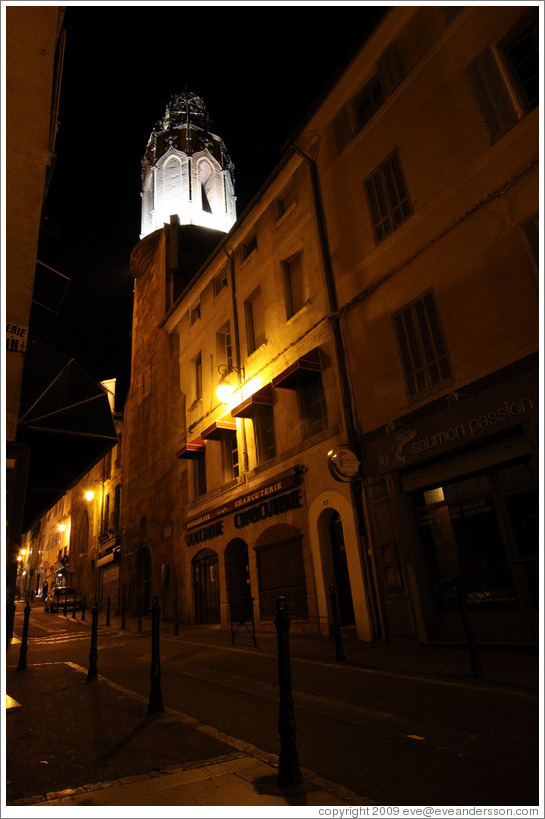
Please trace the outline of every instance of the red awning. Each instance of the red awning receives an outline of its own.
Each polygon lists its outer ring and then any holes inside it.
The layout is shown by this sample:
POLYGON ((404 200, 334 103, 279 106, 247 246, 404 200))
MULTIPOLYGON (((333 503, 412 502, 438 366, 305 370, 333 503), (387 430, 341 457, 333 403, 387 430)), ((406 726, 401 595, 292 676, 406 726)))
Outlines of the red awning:
POLYGON ((211 425, 201 433, 201 439, 210 440, 221 440, 226 436, 236 431, 236 421, 224 419, 220 419, 211 425))
POLYGON ((272 380, 272 386, 275 388, 295 389, 305 379, 309 377, 315 377, 316 373, 320 373, 322 368, 321 364, 319 348, 315 348, 298 359, 285 370, 272 380))
POLYGON ((175 453, 175 457, 178 458, 188 459, 195 458, 205 453, 205 442, 199 437, 187 443, 179 450, 175 453))
POLYGON ((243 417, 252 418, 259 407, 266 406, 272 406, 273 401, 271 384, 270 383, 256 392, 236 407, 231 410, 231 416, 236 417, 243 417))

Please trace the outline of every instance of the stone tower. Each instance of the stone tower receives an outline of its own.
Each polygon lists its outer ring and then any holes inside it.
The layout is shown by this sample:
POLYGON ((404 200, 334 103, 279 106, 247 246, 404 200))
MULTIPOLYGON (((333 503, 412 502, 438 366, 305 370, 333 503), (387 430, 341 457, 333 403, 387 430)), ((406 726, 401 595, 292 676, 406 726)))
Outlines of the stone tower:
POLYGON ((210 131, 208 112, 201 98, 190 92, 172 95, 167 105, 163 118, 157 122, 150 136, 142 163, 142 200, 141 239, 172 221, 173 216, 180 225, 193 225, 227 232, 236 220, 236 208, 234 190, 233 165, 228 156, 222 139, 210 131))

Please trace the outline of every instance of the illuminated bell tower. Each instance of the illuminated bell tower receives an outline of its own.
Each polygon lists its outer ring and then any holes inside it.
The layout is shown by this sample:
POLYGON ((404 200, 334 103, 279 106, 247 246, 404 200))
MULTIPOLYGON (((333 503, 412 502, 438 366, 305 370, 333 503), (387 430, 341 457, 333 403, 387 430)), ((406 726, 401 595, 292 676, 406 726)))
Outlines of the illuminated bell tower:
POLYGON ((150 136, 142 163, 142 200, 141 239, 172 221, 171 217, 177 217, 179 225, 193 225, 228 232, 236 220, 236 200, 234 192, 233 165, 227 154, 222 139, 209 131, 209 116, 202 99, 189 91, 172 96, 166 107, 164 117, 157 122, 150 136))

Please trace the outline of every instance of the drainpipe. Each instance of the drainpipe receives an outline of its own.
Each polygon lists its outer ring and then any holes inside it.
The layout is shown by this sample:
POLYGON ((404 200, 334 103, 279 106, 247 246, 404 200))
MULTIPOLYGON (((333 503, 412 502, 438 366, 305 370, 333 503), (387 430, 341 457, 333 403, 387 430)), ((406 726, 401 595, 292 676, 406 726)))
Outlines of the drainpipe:
MULTIPOLYGON (((223 244, 222 248, 229 261, 229 271, 231 288, 232 306, 234 328, 235 354, 237 371, 239 386, 242 386, 241 364, 240 341, 239 331, 238 312, 236 298, 236 287, 234 257, 232 253, 229 252, 223 244)), ((241 426, 243 442, 243 471, 247 474, 249 470, 247 441, 245 420, 243 417, 241 426)))
MULTIPOLYGON (((358 451, 359 447, 356 434, 355 411, 355 404, 349 380, 347 362, 338 312, 338 300, 328 240, 327 229, 316 162, 308 156, 296 143, 292 142, 291 147, 303 160, 309 168, 311 177, 314 205, 330 311, 329 320, 333 335, 336 360, 340 382, 343 419, 348 439, 348 445, 358 451)), ((350 482, 350 486, 353 506, 356 510, 359 534, 364 567, 364 581, 369 604, 372 639, 382 639, 385 634, 383 616, 374 581, 374 572, 370 555, 370 530, 362 479, 360 477, 350 482)))

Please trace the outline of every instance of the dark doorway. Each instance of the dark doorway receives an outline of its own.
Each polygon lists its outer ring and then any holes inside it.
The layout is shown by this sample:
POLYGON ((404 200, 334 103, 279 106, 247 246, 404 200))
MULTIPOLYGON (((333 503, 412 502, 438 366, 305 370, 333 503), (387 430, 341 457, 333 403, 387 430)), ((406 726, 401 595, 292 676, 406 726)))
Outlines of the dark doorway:
POLYGON ((339 513, 335 511, 330 520, 330 536, 333 558, 335 581, 339 614, 340 626, 350 626, 355 625, 355 619, 346 554, 342 524, 339 513))
POLYGON ((194 591, 195 611, 195 620, 197 624, 216 624, 220 622, 219 580, 218 573, 218 554, 210 549, 203 549, 192 559, 192 579, 194 591))
POLYGON ((252 605, 251 586, 247 545, 242 539, 234 539, 227 546, 225 550, 225 564, 227 592, 231 607, 231 617, 234 622, 250 620, 252 616, 252 605))

